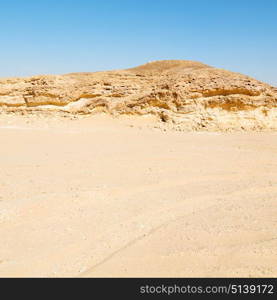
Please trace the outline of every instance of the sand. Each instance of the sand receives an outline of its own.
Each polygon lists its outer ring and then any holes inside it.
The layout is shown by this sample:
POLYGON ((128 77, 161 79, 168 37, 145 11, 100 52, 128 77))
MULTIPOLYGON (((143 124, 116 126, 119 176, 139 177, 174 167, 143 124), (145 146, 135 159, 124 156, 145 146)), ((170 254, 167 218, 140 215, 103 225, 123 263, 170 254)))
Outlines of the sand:
POLYGON ((155 128, 150 117, 114 119, 103 115, 91 117, 79 117, 74 120, 58 117, 36 117, 0 115, 0 238, 0 277, 8 277, 85 277, 146 277, 150 276, 167 277, 203 277, 231 276, 240 277, 260 277, 277 276, 277 132, 259 132, 215 133, 209 132, 180 132, 155 128))

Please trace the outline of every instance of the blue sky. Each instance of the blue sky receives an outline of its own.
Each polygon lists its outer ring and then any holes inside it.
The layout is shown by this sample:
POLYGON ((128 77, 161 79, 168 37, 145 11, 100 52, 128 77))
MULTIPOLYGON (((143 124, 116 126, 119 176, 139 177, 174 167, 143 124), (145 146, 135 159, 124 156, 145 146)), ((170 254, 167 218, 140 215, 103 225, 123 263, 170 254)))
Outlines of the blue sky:
POLYGON ((93 71, 126 68, 142 64, 149 61, 163 59, 184 59, 200 61, 218 67, 240 72, 270 83, 277 85, 277 0, 170 0, 34 0, 0 0, 0 77, 25 76, 39 74, 59 74, 78 71, 93 71))

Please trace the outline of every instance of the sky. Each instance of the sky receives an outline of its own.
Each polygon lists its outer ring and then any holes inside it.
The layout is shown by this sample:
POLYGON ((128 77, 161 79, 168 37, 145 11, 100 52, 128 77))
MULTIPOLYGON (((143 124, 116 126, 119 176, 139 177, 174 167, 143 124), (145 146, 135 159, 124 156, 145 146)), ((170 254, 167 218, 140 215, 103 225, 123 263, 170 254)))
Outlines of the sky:
POLYGON ((28 76, 40 74, 61 74, 73 72, 86 72, 133 67, 150 61, 166 59, 179 59, 199 61, 220 68, 242 73, 277 86, 277 0, 271 0, 163 0, 24 0, 0 0, 0 77, 21 76, 28 76))

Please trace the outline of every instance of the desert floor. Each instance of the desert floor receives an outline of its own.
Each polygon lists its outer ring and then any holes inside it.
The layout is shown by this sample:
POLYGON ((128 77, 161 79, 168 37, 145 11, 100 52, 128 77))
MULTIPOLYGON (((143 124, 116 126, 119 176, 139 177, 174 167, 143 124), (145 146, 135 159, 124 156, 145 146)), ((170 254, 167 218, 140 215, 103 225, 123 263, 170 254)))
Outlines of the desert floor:
POLYGON ((0 276, 69 276, 110 277, 156 276, 163 277, 180 276, 184 277, 195 276, 215 277, 220 276, 277 276, 277 133, 217 133, 201 132, 187 133, 153 128, 151 119, 144 118, 115 120, 106 116, 85 117, 74 120, 55 118, 0 115, 0 276))

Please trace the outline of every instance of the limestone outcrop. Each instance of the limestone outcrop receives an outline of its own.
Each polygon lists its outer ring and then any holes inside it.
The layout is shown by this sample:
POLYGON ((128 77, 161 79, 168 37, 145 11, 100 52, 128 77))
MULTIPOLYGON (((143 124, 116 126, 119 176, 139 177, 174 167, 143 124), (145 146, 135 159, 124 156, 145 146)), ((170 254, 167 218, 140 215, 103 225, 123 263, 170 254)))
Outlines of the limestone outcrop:
POLYGON ((52 113, 59 112, 66 114, 92 114, 103 112, 114 115, 124 114, 135 115, 155 114, 158 120, 166 123, 173 128, 188 130, 250 130, 277 129, 277 88, 241 74, 211 67, 201 63, 189 61, 172 60, 151 62, 135 68, 123 70, 88 73, 75 73, 63 75, 47 76, 36 76, 28 78, 14 78, 0 79, 0 112, 5 113, 19 112, 26 113, 34 113, 41 111, 52 113))

